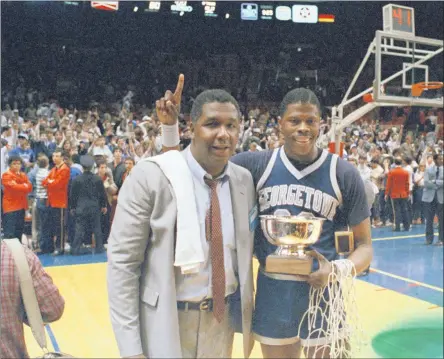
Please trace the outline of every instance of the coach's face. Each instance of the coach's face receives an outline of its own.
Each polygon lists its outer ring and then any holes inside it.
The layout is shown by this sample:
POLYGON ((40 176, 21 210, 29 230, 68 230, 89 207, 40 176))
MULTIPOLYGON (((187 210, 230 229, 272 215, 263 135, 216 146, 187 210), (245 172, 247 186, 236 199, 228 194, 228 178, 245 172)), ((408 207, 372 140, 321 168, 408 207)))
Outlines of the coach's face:
POLYGON ((193 139, 191 147, 192 154, 202 167, 212 176, 216 176, 223 172, 224 168, 235 151, 239 136, 239 114, 235 106, 231 103, 225 103, 214 102, 204 104, 202 108, 202 114, 198 120, 193 124, 191 128, 193 139))
POLYGON ((286 154, 290 157, 304 162, 313 160, 317 157, 316 140, 319 134, 320 128, 320 114, 318 108, 314 105, 307 103, 297 103, 295 104, 289 104, 284 115, 279 121, 280 128, 285 141, 285 145, 286 154))

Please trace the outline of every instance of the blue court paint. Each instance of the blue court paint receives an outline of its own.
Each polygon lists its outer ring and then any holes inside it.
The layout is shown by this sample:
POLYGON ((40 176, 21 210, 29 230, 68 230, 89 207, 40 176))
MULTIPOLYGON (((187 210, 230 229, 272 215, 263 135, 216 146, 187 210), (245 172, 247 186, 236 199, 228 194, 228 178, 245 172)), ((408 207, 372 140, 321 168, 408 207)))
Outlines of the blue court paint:
POLYGON ((60 348, 58 344, 54 334, 49 324, 48 324, 44 327, 46 327, 46 330, 50 339, 55 352, 60 352, 60 348))
POLYGON ((429 288, 418 286, 411 286, 406 282, 400 279, 395 278, 391 277, 378 273, 373 272, 368 275, 369 276, 359 277, 359 280, 377 285, 384 288, 395 291, 402 294, 426 301, 434 305, 443 306, 443 293, 429 288))
POLYGON ((50 254, 39 255, 39 258, 44 267, 65 266, 83 264, 87 264, 102 263, 107 262, 106 252, 98 254, 89 254, 74 256, 67 254, 58 256, 54 256, 50 254))
MULTIPOLYGON (((444 252, 442 247, 424 245, 425 237, 401 238, 390 241, 391 237, 425 235, 425 225, 415 225, 410 232, 394 232, 391 227, 372 228, 372 239, 390 238, 373 242, 374 256, 372 267, 386 272, 441 288, 444 288, 442 273, 444 252)), ((394 278, 378 273, 370 273, 369 275, 358 279, 407 295, 424 300, 439 306, 443 306, 443 293, 424 287, 413 287, 403 280, 394 278)), ((74 256, 67 254, 61 256, 39 255, 39 259, 45 267, 66 266, 84 264, 107 263, 106 253, 74 256)))
POLYGON ((378 241, 373 243, 374 255, 372 266, 383 271, 438 287, 443 288, 443 262, 444 254, 443 247, 432 245, 424 245, 424 238, 410 238, 406 239, 389 241, 378 241))
POLYGON ((425 237, 425 225, 413 225, 410 231, 406 232, 407 231, 395 232, 393 231, 392 227, 388 227, 372 228, 372 238, 378 239, 376 238, 394 237, 399 236, 420 235, 424 235, 425 237))

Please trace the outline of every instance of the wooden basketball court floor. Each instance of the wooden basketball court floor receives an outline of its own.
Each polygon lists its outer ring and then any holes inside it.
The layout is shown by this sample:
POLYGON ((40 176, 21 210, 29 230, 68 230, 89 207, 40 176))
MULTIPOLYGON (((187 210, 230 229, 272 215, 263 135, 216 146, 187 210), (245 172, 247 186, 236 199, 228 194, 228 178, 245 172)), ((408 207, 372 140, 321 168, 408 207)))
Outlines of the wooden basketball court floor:
MULTIPOLYGON (((357 281, 357 300, 362 325, 365 331, 366 343, 353 357, 368 358, 443 358, 443 247, 425 245, 424 226, 414 226, 410 232, 402 232, 394 234, 390 228, 373 229, 373 236, 375 253, 371 273, 357 281)), ((46 255, 40 256, 42 262, 59 288, 66 301, 65 312, 63 318, 47 327, 48 342, 51 347, 81 358, 119 358, 108 314, 106 283, 106 254, 95 255, 54 257, 46 255)), ((26 328, 26 340, 31 357, 40 355, 41 351, 33 339, 30 330, 26 328)), ((242 358, 241 336, 236 335, 233 357, 242 358)), ((251 358, 261 358, 260 344, 256 343, 251 358)))

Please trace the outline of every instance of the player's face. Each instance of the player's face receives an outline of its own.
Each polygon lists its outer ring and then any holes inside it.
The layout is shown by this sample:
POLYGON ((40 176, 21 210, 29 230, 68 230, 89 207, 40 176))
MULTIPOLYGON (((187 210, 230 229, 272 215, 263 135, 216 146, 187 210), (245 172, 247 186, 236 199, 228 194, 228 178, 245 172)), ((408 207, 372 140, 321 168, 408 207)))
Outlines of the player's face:
POLYGON ((285 114, 279 121, 281 131, 285 141, 285 148, 288 155, 297 159, 311 159, 311 157, 316 157, 317 153, 316 148, 316 140, 319 134, 320 126, 320 114, 318 108, 314 105, 306 103, 288 104, 285 114))
POLYGON ((219 174, 235 151, 239 136, 239 115, 235 106, 231 103, 224 103, 214 102, 205 104, 202 106, 202 114, 196 123, 192 125, 191 129, 193 138, 192 147, 191 147, 193 155, 206 171, 213 176, 219 174))

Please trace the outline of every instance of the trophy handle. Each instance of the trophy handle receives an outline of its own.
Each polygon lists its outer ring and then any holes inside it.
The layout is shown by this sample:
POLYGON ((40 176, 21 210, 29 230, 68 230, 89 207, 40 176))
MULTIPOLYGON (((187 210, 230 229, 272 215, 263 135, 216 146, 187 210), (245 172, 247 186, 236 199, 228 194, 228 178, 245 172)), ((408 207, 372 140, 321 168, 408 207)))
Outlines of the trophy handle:
POLYGON ((261 221, 261 228, 264 235, 268 241, 274 245, 278 246, 273 238, 269 235, 266 226, 266 222, 268 221, 261 221))

